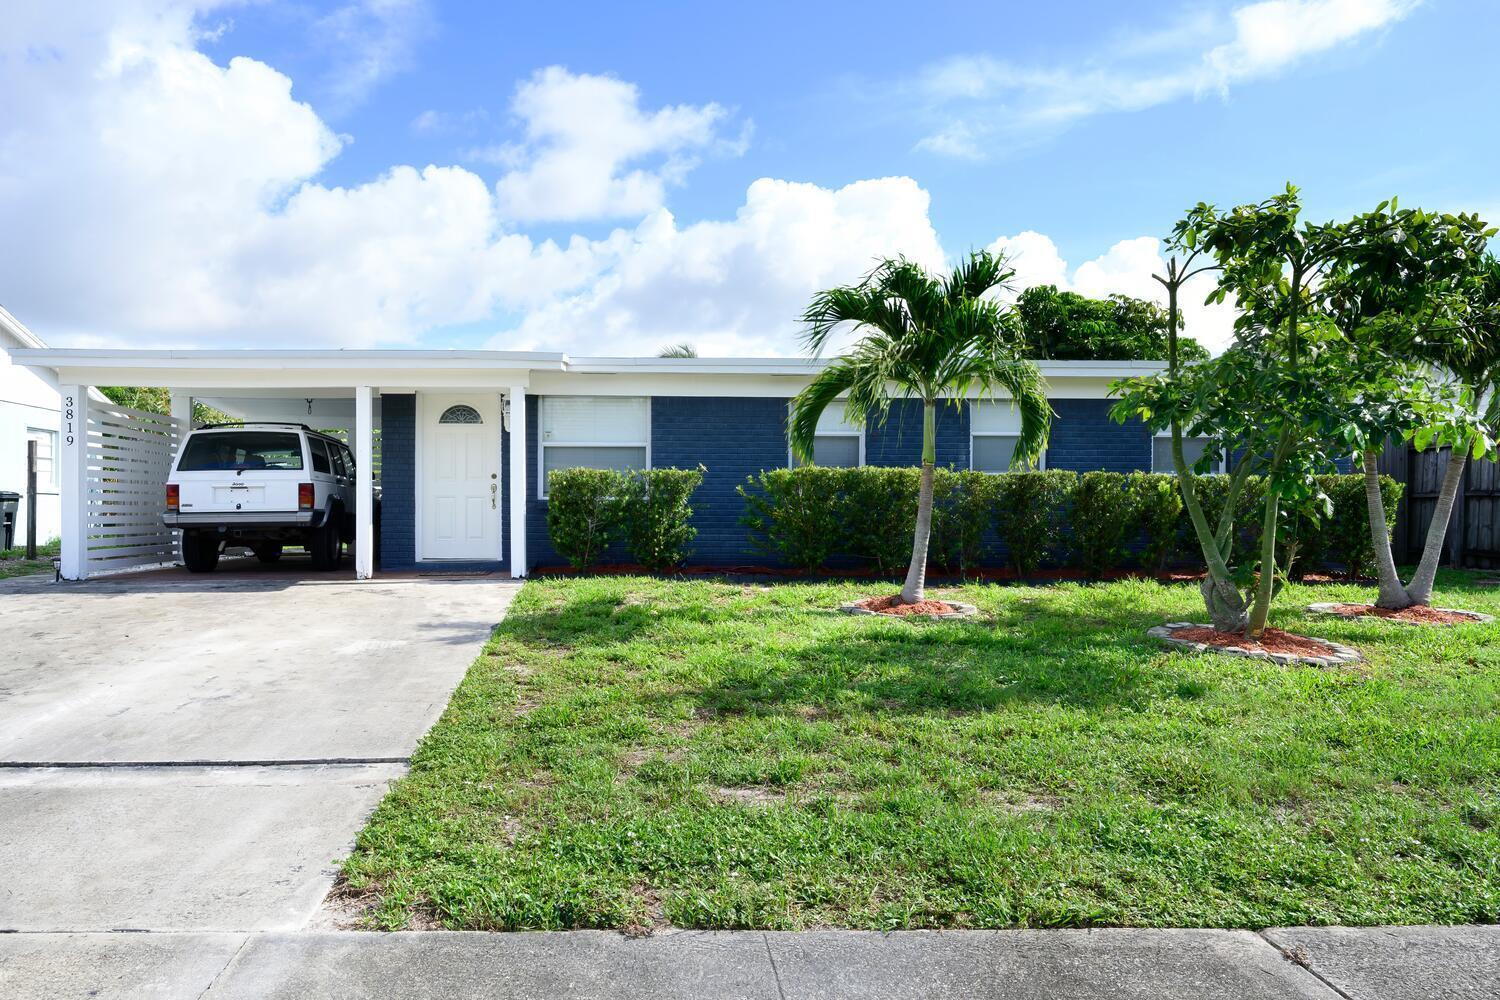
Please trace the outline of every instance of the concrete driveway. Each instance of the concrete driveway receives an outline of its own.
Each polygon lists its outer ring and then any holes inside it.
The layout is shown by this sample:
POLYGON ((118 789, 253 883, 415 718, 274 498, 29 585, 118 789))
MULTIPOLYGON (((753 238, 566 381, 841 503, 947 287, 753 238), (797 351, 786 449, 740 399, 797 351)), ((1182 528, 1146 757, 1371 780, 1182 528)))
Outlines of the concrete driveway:
POLYGON ((363 583, 308 576, 194 578, 179 574, 150 574, 75 585, 0 583, 0 870, 0 930, 286 930, 300 928, 313 916, 355 834, 433 722, 520 585, 490 577, 386 579, 363 583))

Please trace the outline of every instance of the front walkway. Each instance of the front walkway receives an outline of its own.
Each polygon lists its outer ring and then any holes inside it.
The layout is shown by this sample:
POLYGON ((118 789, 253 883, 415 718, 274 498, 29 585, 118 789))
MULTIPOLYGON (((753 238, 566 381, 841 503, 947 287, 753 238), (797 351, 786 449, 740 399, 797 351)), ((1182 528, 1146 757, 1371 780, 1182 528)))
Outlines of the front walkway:
POLYGON ((264 931, 300 929, 316 911, 354 837, 432 724, 520 586, 499 578, 428 578, 366 582, 308 575, 194 577, 179 572, 139 574, 75 584, 0 583, 0 894, 0 931, 264 931))
POLYGON ((1456 998, 1491 1000, 1500 992, 1500 930, 1419 927, 1251 932, 1148 930, 952 932, 665 933, 636 941, 611 932, 488 934, 475 932, 83 935, 13 935, 0 937, 0 993, 14 1000, 66 997, 241 998, 369 998, 526 1000, 788 1000, 848 998, 875 1000, 962 1000, 966 998, 1138 998, 1142 1000, 1302 1000, 1456 998))

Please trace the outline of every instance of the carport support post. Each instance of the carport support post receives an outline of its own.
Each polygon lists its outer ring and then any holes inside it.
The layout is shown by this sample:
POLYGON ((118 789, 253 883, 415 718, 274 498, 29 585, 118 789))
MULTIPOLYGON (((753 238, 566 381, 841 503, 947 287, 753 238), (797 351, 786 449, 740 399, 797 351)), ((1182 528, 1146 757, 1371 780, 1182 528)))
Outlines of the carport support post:
POLYGON ((510 388, 508 402, 509 410, 510 536, 509 570, 512 577, 521 578, 527 576, 527 521, 527 414, 525 386, 514 386, 510 388))
POLYGON ((193 398, 190 394, 174 391, 170 395, 170 417, 182 422, 180 430, 184 433, 192 429, 193 411, 193 398))
POLYGON ((60 573, 67 580, 83 580, 86 574, 87 520, 87 425, 88 387, 74 384, 59 385, 62 459, 61 494, 61 546, 60 573))
POLYGON ((360 386, 356 388, 354 442, 356 473, 356 517, 354 549, 356 577, 361 580, 373 577, 374 543, 373 441, 373 386, 360 386))

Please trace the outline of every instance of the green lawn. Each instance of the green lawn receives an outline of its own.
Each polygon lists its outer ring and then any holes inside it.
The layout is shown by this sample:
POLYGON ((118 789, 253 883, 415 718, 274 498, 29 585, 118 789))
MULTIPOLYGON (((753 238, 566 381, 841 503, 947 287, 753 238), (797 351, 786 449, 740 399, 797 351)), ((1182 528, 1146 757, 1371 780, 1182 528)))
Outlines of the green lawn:
POLYGON ((35 561, 25 559, 25 546, 18 546, 8 549, 0 549, 0 579, 4 579, 53 571, 52 557, 60 555, 60 541, 54 540, 38 545, 38 557, 35 561))
MULTIPOLYGON (((1135 582, 1042 588, 980 586, 938 590, 981 607, 981 621, 924 623, 843 616, 826 610, 873 585, 756 585, 607 578, 530 581, 402 779, 377 811, 345 866, 343 890, 367 904, 372 925, 477 928, 653 927, 860 928, 1133 925, 1239 926, 1497 921, 1500 908, 1500 624, 1438 629, 1307 616, 1299 608, 1312 601, 1370 599, 1361 587, 1292 587, 1279 598, 1273 624, 1355 645, 1369 657, 1361 669, 1329 670, 1163 651, 1142 634, 1164 620, 1203 619, 1195 586, 1135 582)), ((1438 603, 1500 613, 1500 593, 1458 573, 1442 576, 1438 603)))

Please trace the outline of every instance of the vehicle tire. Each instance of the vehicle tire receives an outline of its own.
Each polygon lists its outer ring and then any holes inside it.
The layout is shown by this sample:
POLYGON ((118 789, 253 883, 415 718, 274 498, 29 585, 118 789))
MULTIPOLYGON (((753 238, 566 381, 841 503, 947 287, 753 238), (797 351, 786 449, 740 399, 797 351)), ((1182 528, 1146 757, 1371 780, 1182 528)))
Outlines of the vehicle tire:
POLYGON ((254 553, 259 562, 266 564, 272 564, 277 562, 281 559, 283 552, 283 545, 279 543, 266 543, 253 548, 254 553))
POLYGON ((339 546, 336 524, 325 524, 309 533, 307 547, 312 559, 314 570, 325 571, 336 568, 335 556, 339 546))
POLYGON ((199 531, 185 531, 182 538, 182 553, 184 565, 191 573, 207 573, 213 571, 219 559, 219 539, 212 534, 199 531))

